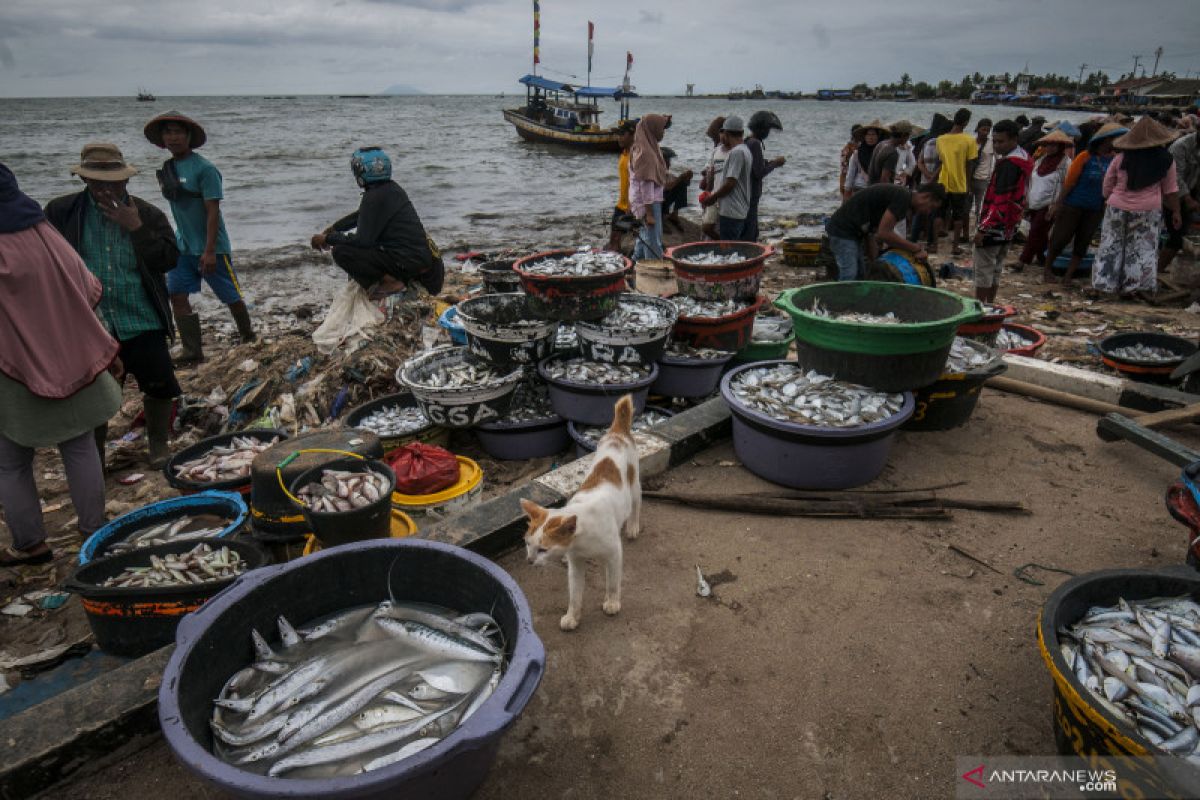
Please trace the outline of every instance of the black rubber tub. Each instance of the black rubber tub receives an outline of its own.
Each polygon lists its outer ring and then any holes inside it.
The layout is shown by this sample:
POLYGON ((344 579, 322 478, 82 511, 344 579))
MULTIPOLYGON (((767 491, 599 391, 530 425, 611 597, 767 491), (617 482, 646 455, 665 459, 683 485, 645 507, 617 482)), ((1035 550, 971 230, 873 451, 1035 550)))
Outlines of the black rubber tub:
POLYGON ((483 365, 487 363, 470 354, 466 347, 442 347, 414 357, 399 367, 396 374, 397 381, 408 388, 414 395, 428 418, 437 425, 457 429, 471 428, 480 423, 501 418, 509 411, 513 394, 523 374, 519 368, 480 385, 457 388, 437 388, 426 383, 431 373, 443 366, 451 367, 468 361, 483 365))
POLYGON ((159 691, 159 717, 164 736, 180 762, 205 781, 235 796, 254 799, 305 798, 328 800, 393 800, 397 798, 465 799, 483 782, 494 760, 502 738, 533 696, 545 670, 545 650, 533 627, 530 607, 514 580, 494 563, 462 548, 423 540, 392 539, 357 543, 323 551, 295 562, 262 570, 237 581, 229 590, 183 621, 159 691), (382 602, 389 597, 389 589, 397 601, 429 603, 468 612, 488 612, 498 621, 506 647, 506 670, 493 694, 465 724, 437 744, 401 762, 363 775, 317 780, 272 778, 245 772, 216 758, 211 752, 212 740, 209 725, 213 700, 229 677, 255 660, 250 631, 274 632, 279 614, 298 625, 346 608, 382 602))
POLYGON ((300 509, 308 523, 311 531, 325 548, 363 540, 389 537, 391 529, 391 497, 395 487, 395 472, 383 461, 358 459, 347 457, 318 466, 304 472, 295 478, 289 488, 296 506, 300 509), (377 500, 363 507, 339 513, 314 511, 298 499, 299 491, 308 484, 321 481, 323 473, 328 469, 356 472, 372 471, 386 479, 386 487, 377 500))
POLYGON ((524 264, 548 258, 563 258, 576 254, 572 248, 538 253, 519 260, 512 267, 519 276, 523 290, 530 297, 531 307, 536 315, 545 319, 571 322, 598 319, 611 312, 616 306, 618 296, 626 290, 626 281, 633 271, 633 262, 626 257, 624 269, 596 275, 566 276, 537 275, 525 272, 522 268, 524 264))
POLYGON ((103 588, 99 584, 130 566, 149 565, 150 557, 187 552, 203 542, 216 549, 227 546, 246 560, 247 571, 268 564, 267 554, 251 542, 214 538, 172 543, 143 548, 133 552, 98 559, 78 568, 64 584, 64 589, 78 595, 98 645, 103 652, 126 657, 138 657, 170 644, 182 619, 236 580, 230 579, 176 587, 142 588, 103 588))
POLYGON ((990 378, 1002 374, 1008 368, 1001 353, 977 341, 967 340, 966 345, 993 356, 989 362, 966 372, 944 372, 935 383, 914 391, 915 407, 913 415, 903 426, 903 430, 924 431, 943 431, 959 427, 968 421, 977 405, 985 382, 990 378))
POLYGON ((650 388, 650 394, 669 397, 690 398, 706 398, 717 390, 724 370, 735 354, 730 352, 719 358, 689 358, 666 352, 658 362, 659 375, 650 388))
MULTIPOLYGON (((362 404, 350 410, 342 420, 348 428, 357 428, 360 421, 376 411, 385 408, 398 406, 406 408, 419 406, 416 399, 409 391, 395 394, 382 396, 362 404)), ((409 433, 379 437, 385 454, 407 444, 417 441, 445 446, 449 438, 449 431, 430 422, 425 426, 409 433)))
POLYGON ((1181 758, 1165 758, 1168 754, 1152 744, 1128 723, 1105 709, 1075 677, 1062 655, 1058 630, 1076 623, 1092 606, 1113 606, 1121 598, 1132 601, 1154 597, 1188 595, 1200 602, 1200 577, 1192 568, 1181 565, 1160 570, 1123 569, 1099 571, 1071 578, 1059 586, 1046 601, 1039 616, 1037 634, 1040 653, 1053 682, 1052 723, 1059 754, 1085 756, 1095 768, 1110 768, 1117 771, 1125 797, 1200 798, 1200 770, 1181 758), (1138 756, 1161 756, 1153 762, 1142 761, 1138 756))
POLYGON ((284 440, 288 439, 288 433, 277 429, 249 429, 240 431, 222 434, 203 439, 173 455, 163 467, 163 474, 168 484, 185 494, 211 490, 237 492, 243 494, 249 494, 251 490, 251 474, 242 478, 204 483, 178 478, 175 474, 175 466, 201 457, 209 451, 216 447, 229 445, 234 438, 247 437, 264 441, 269 441, 274 438, 284 440))
POLYGON ((547 363, 563 356, 551 356, 538 364, 538 374, 547 384, 553 408, 559 416, 572 422, 589 425, 607 425, 613 421, 615 403, 622 395, 631 394, 636 413, 640 413, 645 405, 649 387, 657 377, 658 369, 657 364, 651 364, 648 375, 639 381, 619 384, 590 384, 548 377, 546 370, 547 363))
POLYGON ((775 252, 771 246, 750 242, 723 241, 703 241, 679 245, 668 249, 665 254, 674 266, 676 283, 681 294, 700 300, 723 301, 737 299, 754 300, 759 293, 765 261, 775 252), (721 256, 737 255, 741 259, 732 263, 707 265, 691 263, 688 259, 712 253, 721 256))
POLYGON ((1197 346, 1195 342, 1181 337, 1153 332, 1130 332, 1117 334, 1108 337, 1099 342, 1102 360, 1105 365, 1134 380, 1159 383, 1169 383, 1171 373, 1188 357, 1196 352, 1197 346), (1166 349, 1176 355, 1170 361, 1154 361, 1124 358, 1115 354, 1114 350, 1137 345, 1166 349))
POLYGON ((597 321, 575 323, 579 347, 584 358, 601 363, 650 365, 658 361, 663 354, 678 316, 675 305, 668 300, 647 295, 623 294, 618 299, 617 314, 623 306, 634 308, 641 307, 658 313, 662 323, 637 330, 627 328, 613 313, 597 321))
POLYGON ((529 299, 525 294, 490 294, 463 301, 457 306, 458 318, 466 333, 468 349, 471 353, 497 365, 533 365, 550 354, 559 323, 536 318, 529 299))
POLYGON ((474 432, 483 450, 493 457, 502 460, 523 460, 553 455, 563 452, 570 443, 566 420, 556 415, 550 418, 518 422, 493 422, 476 426, 474 432))
POLYGON ((512 269, 517 259, 499 259, 486 262, 480 266, 479 271, 483 281, 483 290, 485 294, 518 293, 522 291, 520 276, 512 269))
POLYGON ((79 562, 81 566, 107 555, 110 548, 124 541, 133 533, 167 521, 185 516, 213 515, 225 518, 228 522, 221 531, 212 538, 224 538, 236 535, 242 531, 249 516, 249 508, 242 495, 232 492, 207 491, 179 497, 173 497, 136 509, 110 521, 95 532, 85 541, 79 552, 79 562))

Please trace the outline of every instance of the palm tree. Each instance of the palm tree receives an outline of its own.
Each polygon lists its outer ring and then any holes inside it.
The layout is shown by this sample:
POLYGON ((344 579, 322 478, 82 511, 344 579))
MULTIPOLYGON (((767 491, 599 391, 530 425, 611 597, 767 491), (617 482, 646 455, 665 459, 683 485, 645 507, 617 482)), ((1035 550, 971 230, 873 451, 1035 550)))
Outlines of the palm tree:
POLYGON ((900 81, 900 88, 906 90, 912 87, 912 81, 910 75, 906 72, 901 75, 900 81))

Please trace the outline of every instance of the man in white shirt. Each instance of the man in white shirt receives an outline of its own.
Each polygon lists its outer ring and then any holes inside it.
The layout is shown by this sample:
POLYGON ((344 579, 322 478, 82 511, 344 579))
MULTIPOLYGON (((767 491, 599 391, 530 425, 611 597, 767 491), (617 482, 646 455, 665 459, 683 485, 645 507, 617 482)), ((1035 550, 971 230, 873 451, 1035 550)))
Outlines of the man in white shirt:
POLYGON ((744 134, 744 124, 741 118, 731 114, 725 120, 721 129, 721 141, 729 150, 716 189, 703 200, 703 205, 708 206, 718 203, 719 215, 718 227, 721 241, 745 241, 748 233, 747 219, 750 208, 750 184, 753 156, 743 142, 744 134))
POLYGON ((977 226, 981 213, 983 200, 989 184, 994 167, 995 157, 991 136, 992 121, 987 118, 981 118, 978 122, 975 130, 976 134, 976 142, 979 155, 975 161, 971 175, 972 179, 970 189, 972 196, 974 212, 977 226))

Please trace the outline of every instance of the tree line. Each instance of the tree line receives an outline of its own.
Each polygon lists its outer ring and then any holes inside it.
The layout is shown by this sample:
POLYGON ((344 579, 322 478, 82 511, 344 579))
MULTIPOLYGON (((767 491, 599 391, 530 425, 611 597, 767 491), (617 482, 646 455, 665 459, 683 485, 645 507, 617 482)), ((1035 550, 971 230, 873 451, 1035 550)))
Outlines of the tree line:
MULTIPOLYGON (((967 100, 978 86, 988 83, 1004 83, 1011 91, 1015 90, 1016 77, 1007 72, 1001 75, 990 74, 986 76, 976 71, 973 75, 964 75, 960 81, 943 80, 935 84, 922 81, 913 82, 908 73, 902 74, 898 83, 888 83, 873 87, 865 83, 856 84, 852 90, 857 93, 870 93, 891 94, 897 91, 909 91, 917 99, 947 98, 967 100)), ((1034 92, 1040 89, 1053 89, 1068 93, 1094 94, 1113 82, 1107 73, 1100 71, 1088 72, 1080 81, 1079 75, 1060 75, 1053 73, 1029 76, 1029 91, 1034 92)), ((1174 73, 1164 72, 1156 76, 1168 80, 1174 80, 1174 73)), ((1132 74, 1122 74, 1116 82, 1128 80, 1132 74)))

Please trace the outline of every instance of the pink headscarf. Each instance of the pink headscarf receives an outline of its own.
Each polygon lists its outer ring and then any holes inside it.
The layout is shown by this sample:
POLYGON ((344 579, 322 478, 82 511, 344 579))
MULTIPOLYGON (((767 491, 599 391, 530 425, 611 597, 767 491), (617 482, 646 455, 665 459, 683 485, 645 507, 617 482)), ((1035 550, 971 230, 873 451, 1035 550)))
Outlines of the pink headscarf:
POLYGON ((630 152, 632 174, 639 179, 650 181, 661 186, 666 183, 667 168, 659 144, 664 135, 668 120, 667 116, 656 114, 648 114, 638 122, 635 131, 635 137, 630 152))
POLYGON ((110 336, 93 311, 102 294, 102 286, 68 242, 45 220, 23 230, 0 234, 0 371, 24 385, 32 394, 51 399, 65 399, 94 381, 114 361, 120 345, 110 336))

